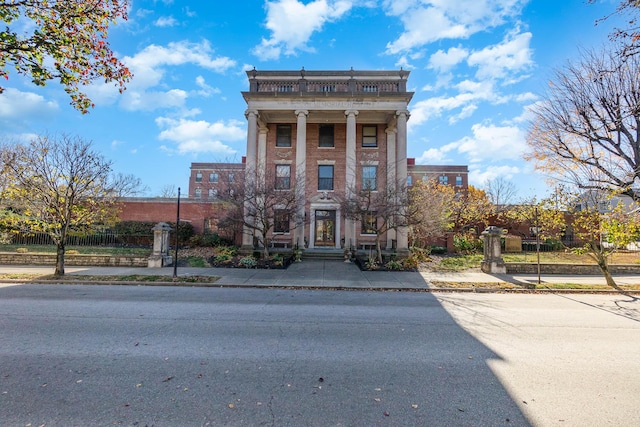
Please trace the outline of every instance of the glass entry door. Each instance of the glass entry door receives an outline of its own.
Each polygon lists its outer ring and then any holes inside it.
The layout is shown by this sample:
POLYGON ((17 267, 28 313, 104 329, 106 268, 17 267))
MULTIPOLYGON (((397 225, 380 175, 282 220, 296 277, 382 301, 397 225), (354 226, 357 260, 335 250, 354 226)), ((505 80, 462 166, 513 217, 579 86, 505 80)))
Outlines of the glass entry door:
POLYGON ((335 230, 336 210, 315 210, 315 239, 314 246, 335 246, 335 230))

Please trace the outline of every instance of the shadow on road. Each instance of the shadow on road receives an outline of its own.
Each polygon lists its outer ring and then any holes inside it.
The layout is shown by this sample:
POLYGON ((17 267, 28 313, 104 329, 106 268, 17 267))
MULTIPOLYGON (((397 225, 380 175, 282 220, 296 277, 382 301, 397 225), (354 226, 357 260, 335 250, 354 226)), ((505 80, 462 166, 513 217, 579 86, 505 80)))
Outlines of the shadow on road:
POLYGON ((383 426, 527 426, 529 422, 486 363, 499 357, 459 326, 431 293, 306 291, 258 289, 22 285, 0 288, 0 385, 2 405, 0 425, 200 425, 383 426))

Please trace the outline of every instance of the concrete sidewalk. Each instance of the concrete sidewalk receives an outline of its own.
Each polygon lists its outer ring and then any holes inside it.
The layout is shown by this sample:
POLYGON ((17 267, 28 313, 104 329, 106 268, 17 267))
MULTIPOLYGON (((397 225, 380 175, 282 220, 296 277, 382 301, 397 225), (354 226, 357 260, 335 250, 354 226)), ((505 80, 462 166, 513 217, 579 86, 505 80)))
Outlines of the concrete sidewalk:
MULTIPOLYGON (((177 269, 178 279, 190 276, 218 276, 219 280, 213 285, 228 286, 266 287, 334 288, 339 289, 381 289, 418 290, 448 288, 447 283, 467 284, 471 287, 478 284, 507 283, 524 286, 538 283, 538 275, 492 275, 480 272, 383 272, 361 271, 355 264, 336 261, 308 260, 300 263, 295 263, 285 270, 274 270, 227 268, 201 268, 181 267, 177 269)), ((68 266, 64 269, 67 275, 117 276, 134 275, 155 275, 166 276, 171 281, 174 267, 154 268, 126 267, 90 267, 68 266)), ((541 284, 550 283, 563 283, 597 285, 606 285, 603 276, 541 275, 541 284)), ((0 274, 22 273, 27 274, 52 274, 55 269, 51 266, 17 266, 1 265, 0 274)), ((617 285, 627 285, 640 284, 640 275, 614 276, 617 285)))

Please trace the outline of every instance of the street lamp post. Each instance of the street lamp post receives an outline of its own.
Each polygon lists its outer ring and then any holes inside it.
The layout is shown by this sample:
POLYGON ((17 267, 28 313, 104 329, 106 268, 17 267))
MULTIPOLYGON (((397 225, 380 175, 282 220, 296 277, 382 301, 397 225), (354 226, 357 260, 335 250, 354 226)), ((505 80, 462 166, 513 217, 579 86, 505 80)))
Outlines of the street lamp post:
POLYGON ((180 189, 178 186, 177 207, 176 229, 175 232, 175 256, 174 260, 173 279, 177 278, 178 251, 179 239, 179 233, 180 211, 180 189))

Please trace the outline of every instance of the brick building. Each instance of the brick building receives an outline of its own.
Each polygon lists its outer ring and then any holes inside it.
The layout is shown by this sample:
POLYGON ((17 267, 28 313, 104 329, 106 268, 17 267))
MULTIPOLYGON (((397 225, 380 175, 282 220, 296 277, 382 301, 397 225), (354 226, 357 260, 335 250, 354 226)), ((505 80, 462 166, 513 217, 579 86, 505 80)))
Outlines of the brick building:
MULTIPOLYGON (((229 182, 241 179, 251 182, 266 173, 275 176, 284 191, 294 185, 305 199, 295 216, 306 220, 295 224, 291 216, 289 225, 275 232, 301 247, 316 248, 340 248, 346 245, 358 247, 375 240, 360 221, 344 218, 339 199, 365 187, 376 191, 396 182, 399 186, 426 177, 437 177, 444 183, 467 188, 467 166, 435 166, 415 165, 414 159, 407 159, 407 122, 409 115, 407 107, 414 93, 406 91, 408 71, 278 71, 259 71, 255 69, 247 72, 250 90, 242 93, 248 107, 245 114, 248 122, 246 156, 241 163, 192 163, 188 198, 213 201, 229 182)), ((386 232, 384 239, 388 248, 395 246, 400 252, 408 247, 406 230, 401 229, 386 232)), ((245 233, 242 246, 253 246, 252 235, 245 233)))

